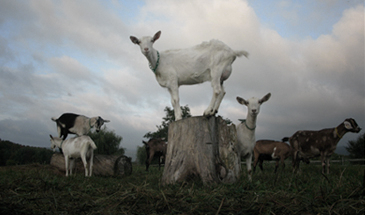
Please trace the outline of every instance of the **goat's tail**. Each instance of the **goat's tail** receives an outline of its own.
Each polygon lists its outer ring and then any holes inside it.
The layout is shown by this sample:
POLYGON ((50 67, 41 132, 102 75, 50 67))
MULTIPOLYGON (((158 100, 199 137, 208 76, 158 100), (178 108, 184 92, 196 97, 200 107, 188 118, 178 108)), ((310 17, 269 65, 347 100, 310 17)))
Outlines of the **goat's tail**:
POLYGON ((234 51, 236 56, 239 57, 243 55, 247 58, 248 58, 249 54, 247 51, 241 50, 243 51, 234 51))
POLYGON ((289 139, 289 137, 284 137, 282 140, 282 142, 287 142, 289 139))
POLYGON ((95 142, 91 140, 90 142, 89 140, 89 144, 94 150, 98 148, 97 147, 95 143, 93 143, 95 142))
POLYGON ((58 118, 54 117, 51 118, 53 122, 54 120, 58 126, 64 128, 67 126, 65 124, 60 122, 58 118))

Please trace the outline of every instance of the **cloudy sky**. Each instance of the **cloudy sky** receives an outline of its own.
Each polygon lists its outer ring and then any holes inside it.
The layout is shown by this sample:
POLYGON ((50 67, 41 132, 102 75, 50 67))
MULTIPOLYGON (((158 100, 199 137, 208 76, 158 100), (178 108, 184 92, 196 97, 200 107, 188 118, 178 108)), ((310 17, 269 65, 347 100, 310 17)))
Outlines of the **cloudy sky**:
MULTIPOLYGON (((302 129, 316 130, 337 126, 347 118, 353 117, 361 127, 365 127, 364 19, 364 2, 360 0, 305 0, 262 1, 252 0, 144 0, 99 1, 93 0, 64 1, 40 0, 0 1, 0 138, 21 144, 40 147, 50 147, 49 134, 57 135, 56 126, 50 117, 59 117, 62 113, 71 112, 89 116, 100 116, 111 121, 106 127, 124 138, 121 144, 128 156, 135 157, 137 147, 141 142, 145 133, 156 130, 156 125, 160 125, 166 105, 171 107, 169 92, 160 87, 139 48, 130 41, 129 36, 151 36, 161 29, 162 35, 154 46, 158 51, 189 47, 211 39, 219 39, 235 50, 247 50, 250 54, 249 59, 237 58, 233 65, 232 75, 225 83, 226 94, 218 114, 238 124, 240 118, 246 118, 246 108, 237 103, 236 95, 244 98, 261 97, 271 92, 272 98, 262 106, 257 123, 257 138, 280 139, 302 129)), ((182 106, 188 105, 193 115, 201 115, 210 102, 212 91, 210 82, 193 86, 181 86, 180 91, 180 102, 182 106)), ((349 140, 355 140, 360 134, 348 134, 340 141, 339 146, 345 146, 349 140)))

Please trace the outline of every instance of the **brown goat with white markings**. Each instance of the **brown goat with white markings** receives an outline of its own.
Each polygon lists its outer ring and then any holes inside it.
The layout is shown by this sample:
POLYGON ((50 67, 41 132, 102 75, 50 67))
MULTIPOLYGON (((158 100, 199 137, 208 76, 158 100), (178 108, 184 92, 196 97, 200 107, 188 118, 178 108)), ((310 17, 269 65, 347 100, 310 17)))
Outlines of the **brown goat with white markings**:
POLYGON ((160 159, 162 155, 165 159, 167 148, 167 144, 165 140, 161 138, 151 138, 148 142, 142 141, 145 145, 146 149, 146 156, 147 154, 146 163, 146 171, 148 171, 149 166, 151 163, 154 157, 157 157, 158 159, 159 168, 160 170, 161 163, 160 159))
POLYGON ((297 131, 293 136, 284 138, 283 141, 289 140, 290 144, 293 149, 293 167, 294 172, 298 170, 299 166, 300 160, 315 157, 321 156, 322 168, 322 173, 324 174, 327 165, 327 174, 329 174, 330 161, 330 157, 334 152, 340 139, 348 132, 358 133, 361 129, 353 118, 348 118, 338 126, 334 128, 330 128, 324 129, 317 131, 297 131))
POLYGON ((276 160, 275 172, 275 174, 277 170, 279 165, 280 160, 284 169, 285 165, 284 160, 288 158, 292 153, 292 149, 291 149, 290 145, 286 144, 287 143, 277 141, 269 140, 260 140, 256 142, 254 149, 254 156, 255 158, 253 166, 253 171, 255 172, 256 167, 258 162, 259 162, 259 166, 263 172, 263 165, 262 165, 264 160, 276 160))

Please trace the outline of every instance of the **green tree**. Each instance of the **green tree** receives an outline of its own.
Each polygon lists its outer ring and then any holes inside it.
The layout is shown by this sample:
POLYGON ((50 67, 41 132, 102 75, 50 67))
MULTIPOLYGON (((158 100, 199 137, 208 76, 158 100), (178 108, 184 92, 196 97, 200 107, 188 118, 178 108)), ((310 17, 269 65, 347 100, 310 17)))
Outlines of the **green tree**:
POLYGON ((111 155, 113 154, 124 155, 125 151, 125 149, 124 148, 120 148, 120 144, 123 138, 120 136, 116 135, 114 131, 108 131, 106 127, 105 127, 98 132, 94 131, 95 132, 89 132, 88 134, 90 137, 95 143, 97 147, 95 151, 96 154, 102 154, 111 155))
POLYGON ((349 140, 348 145, 346 148, 346 150, 350 153, 349 157, 352 158, 364 158, 365 156, 365 133, 361 134, 360 134, 356 141, 350 141, 349 140))
MULTIPOLYGON (((175 117, 174 110, 169 107, 165 107, 164 112, 165 110, 166 115, 161 123, 162 124, 155 127, 157 127, 157 131, 153 132, 149 132, 144 135, 144 138, 149 138, 147 139, 156 138, 166 138, 164 139, 168 140, 168 127, 171 122, 175 121, 175 117)), ((182 112, 182 116, 183 120, 185 118, 191 117, 190 109, 187 104, 186 106, 181 107, 182 112)))

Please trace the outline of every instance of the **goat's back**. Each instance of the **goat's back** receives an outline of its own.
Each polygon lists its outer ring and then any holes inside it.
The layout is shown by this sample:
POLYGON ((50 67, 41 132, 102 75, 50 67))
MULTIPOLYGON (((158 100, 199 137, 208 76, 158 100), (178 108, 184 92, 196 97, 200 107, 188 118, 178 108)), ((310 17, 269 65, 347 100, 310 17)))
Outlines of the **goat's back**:
POLYGON ((304 130, 298 131, 292 135, 289 139, 290 144, 294 149, 298 149, 301 148, 305 151, 309 150, 311 145, 317 146, 320 147, 318 146, 324 143, 322 142, 330 142, 328 141, 323 141, 323 138, 330 139, 335 139, 335 137, 333 134, 334 129, 332 128, 326 128, 328 129, 317 130, 319 131, 311 130, 304 130))
POLYGON ((283 142, 270 140, 258 140, 255 145, 254 150, 260 153, 261 154, 269 154, 273 153, 274 148, 276 148, 276 152, 282 151, 282 150, 290 152, 291 148, 289 145, 283 142))
POLYGON ((74 157, 79 157, 81 152, 81 151, 85 150, 85 152, 88 152, 90 150, 95 150, 97 147, 93 140, 88 136, 84 135, 82 136, 78 136, 68 139, 64 141, 61 147, 64 154, 70 155, 74 157))
POLYGON ((57 124, 58 124, 65 128, 70 128, 74 126, 76 119, 76 118, 80 116, 80 115, 72 113, 65 113, 63 114, 62 114, 59 118, 55 120, 53 118, 51 119, 57 122, 57 124))

